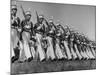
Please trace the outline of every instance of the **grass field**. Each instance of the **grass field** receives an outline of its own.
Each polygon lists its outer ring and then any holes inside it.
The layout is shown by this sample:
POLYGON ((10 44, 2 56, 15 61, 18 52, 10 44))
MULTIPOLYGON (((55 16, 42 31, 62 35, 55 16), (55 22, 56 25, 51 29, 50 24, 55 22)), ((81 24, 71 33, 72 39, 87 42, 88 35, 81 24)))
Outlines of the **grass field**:
POLYGON ((50 62, 52 61, 45 61, 41 62, 37 61, 39 62, 35 61, 20 63, 16 62, 12 64, 11 65, 11 74, 13 75, 17 74, 21 74, 36 73, 51 72, 64 71, 68 71, 81 70, 85 70, 96 69, 96 60, 69 60, 71 61, 65 60, 61 60, 63 61, 56 61, 50 62))

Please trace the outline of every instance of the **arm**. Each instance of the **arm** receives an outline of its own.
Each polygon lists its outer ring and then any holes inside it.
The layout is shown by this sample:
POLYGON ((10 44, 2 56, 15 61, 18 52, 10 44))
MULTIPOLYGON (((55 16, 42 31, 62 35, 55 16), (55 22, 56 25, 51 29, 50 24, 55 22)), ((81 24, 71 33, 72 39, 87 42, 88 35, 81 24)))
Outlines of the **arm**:
POLYGON ((23 31, 24 27, 24 21, 22 21, 21 24, 21 28, 23 31))
POLYGON ((31 21, 31 31, 32 35, 35 35, 34 26, 33 28, 33 23, 31 21))
POLYGON ((21 22, 19 17, 17 17, 18 24, 18 28, 22 27, 21 26, 21 22))
POLYGON ((41 29, 43 26, 43 24, 41 24, 41 25, 37 27, 37 30, 41 29))
POLYGON ((18 31, 21 32, 22 31, 20 19, 19 17, 17 18, 18 22, 18 31))

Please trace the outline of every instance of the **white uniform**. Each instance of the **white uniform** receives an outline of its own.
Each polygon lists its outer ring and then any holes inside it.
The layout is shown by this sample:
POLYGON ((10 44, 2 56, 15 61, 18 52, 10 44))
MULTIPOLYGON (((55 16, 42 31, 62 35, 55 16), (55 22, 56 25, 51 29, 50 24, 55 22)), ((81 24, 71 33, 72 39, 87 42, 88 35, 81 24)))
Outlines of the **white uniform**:
POLYGON ((12 55, 10 56, 15 56, 13 48, 14 49, 16 47, 19 40, 17 33, 18 32, 14 29, 11 29, 11 46, 12 54, 11 52, 12 55))
POLYGON ((56 48, 55 52, 58 59, 61 59, 66 57, 64 56, 62 51, 59 45, 59 39, 57 37, 56 41, 57 40, 56 44, 56 48))
POLYGON ((47 59, 51 58, 52 60, 56 58, 55 57, 53 46, 52 43, 53 45, 52 38, 48 36, 45 38, 47 38, 49 45, 47 48, 47 53, 46 51, 47 59))
POLYGON ((32 57, 35 58, 35 51, 34 47, 30 47, 32 48, 30 49, 32 54, 32 57))
POLYGON ((78 58, 77 57, 76 53, 73 48, 73 41, 72 43, 73 39, 71 39, 70 48, 73 58, 74 59, 78 58))
POLYGON ((20 40, 19 42, 20 42, 19 46, 20 44, 19 48, 20 46, 20 53, 19 60, 22 61, 26 60, 24 49, 23 44, 20 40))
POLYGON ((35 47, 34 46, 35 42, 33 41, 31 41, 31 45, 30 48, 33 59, 36 57, 35 47))
POLYGON ((84 58, 89 59, 89 57, 84 49, 84 47, 81 48, 85 51, 81 51, 81 54, 84 58))
POLYGON ((42 35, 38 33, 36 33, 37 45, 37 49, 36 54, 38 58, 38 55, 41 62, 44 58, 45 60, 45 53, 41 45, 41 43, 42 35))
POLYGON ((90 48, 94 56, 95 57, 96 57, 96 53, 94 49, 92 48, 90 48))
POLYGON ((87 53, 90 58, 90 59, 94 59, 95 58, 92 53, 89 47, 86 47, 86 49, 87 53))
POLYGON ((82 57, 78 49, 76 44, 74 44, 75 50, 76 50, 76 54, 77 54, 79 59, 80 59, 81 61, 82 57))
POLYGON ((25 54, 25 55, 27 59, 31 57, 31 54, 29 46, 30 35, 29 32, 24 31, 22 34, 23 42, 23 46, 25 54))
POLYGON ((67 41, 64 41, 64 44, 67 55, 68 59, 72 59, 72 55, 68 46, 68 45, 67 41))

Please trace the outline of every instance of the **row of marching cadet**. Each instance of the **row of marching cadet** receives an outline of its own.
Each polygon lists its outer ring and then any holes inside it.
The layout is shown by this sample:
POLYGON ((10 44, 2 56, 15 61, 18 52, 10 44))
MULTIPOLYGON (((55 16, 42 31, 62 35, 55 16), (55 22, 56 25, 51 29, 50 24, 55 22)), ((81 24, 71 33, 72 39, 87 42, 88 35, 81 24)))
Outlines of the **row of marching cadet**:
POLYGON ((26 11, 26 13, 21 5, 21 8, 24 18, 21 22, 20 18, 17 16, 16 16, 18 9, 17 10, 17 5, 11 5, 11 62, 14 63, 15 61, 22 62, 29 62, 33 60, 36 61, 42 61, 40 62, 51 60, 49 61, 62 60, 92 60, 96 59, 96 45, 94 41, 88 39, 86 36, 72 30, 66 25, 64 26, 59 23, 55 24, 53 21, 53 19, 49 19, 48 22, 45 18, 44 15, 38 15, 38 14, 36 11, 37 21, 34 25, 31 19, 32 14, 31 11, 26 11))

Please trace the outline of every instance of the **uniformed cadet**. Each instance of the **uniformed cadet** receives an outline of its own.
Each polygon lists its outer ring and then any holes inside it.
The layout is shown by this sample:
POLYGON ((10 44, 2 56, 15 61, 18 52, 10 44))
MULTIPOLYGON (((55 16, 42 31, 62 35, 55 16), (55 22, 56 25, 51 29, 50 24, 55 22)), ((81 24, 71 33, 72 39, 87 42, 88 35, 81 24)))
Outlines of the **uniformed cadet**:
POLYGON ((49 46, 48 44, 46 55, 47 55, 47 59, 55 60, 56 59, 55 50, 53 49, 55 49, 53 45, 54 45, 54 41, 53 43, 54 39, 55 34, 54 36, 55 33, 55 29, 53 25, 53 20, 50 19, 48 23, 48 27, 49 25, 46 38, 48 41, 49 46))
POLYGON ((26 59, 24 59, 30 62, 32 58, 32 54, 30 50, 29 44, 31 35, 32 35, 32 32, 33 24, 30 19, 31 19, 31 12, 30 11, 26 11, 25 14, 25 19, 21 22, 22 28, 22 34, 23 44, 23 48, 25 49, 23 49, 25 53, 26 59))
POLYGON ((57 25, 56 34, 56 50, 55 48, 56 55, 58 59, 66 59, 67 57, 65 54, 64 50, 61 48, 61 41, 62 37, 61 39, 62 34, 62 30, 60 28, 60 24, 58 22, 57 24, 56 27, 57 25))
POLYGON ((38 19, 36 24, 34 25, 34 29, 36 34, 36 38, 37 42, 36 43, 37 47, 36 52, 37 57, 40 61, 44 61, 46 57, 45 56, 45 52, 43 48, 42 43, 43 37, 45 33, 45 25, 43 24, 44 18, 44 16, 43 15, 39 15, 39 17, 37 14, 37 19, 38 19))
POLYGON ((69 61, 70 60, 72 59, 72 55, 70 49, 69 48, 69 44, 68 43, 69 39, 68 39, 70 34, 70 30, 69 30, 68 26, 65 27, 64 38, 64 42, 65 50, 69 61))
POLYGON ((16 5, 12 5, 11 8, 11 47, 12 53, 11 57, 12 55, 12 60, 10 61, 14 62, 14 61, 19 59, 19 55, 20 51, 17 47, 18 47, 19 37, 18 38, 19 32, 19 30, 18 32, 20 25, 20 21, 19 17, 16 16, 17 12, 17 6, 16 5))

